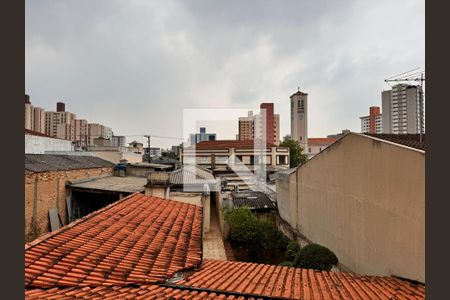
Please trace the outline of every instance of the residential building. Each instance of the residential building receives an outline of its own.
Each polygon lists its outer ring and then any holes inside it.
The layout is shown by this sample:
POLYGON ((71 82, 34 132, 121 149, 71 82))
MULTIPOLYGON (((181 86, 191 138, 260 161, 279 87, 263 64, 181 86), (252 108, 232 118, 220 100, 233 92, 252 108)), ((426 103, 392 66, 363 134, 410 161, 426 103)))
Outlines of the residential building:
POLYGON ((25 240, 30 241, 48 232, 50 227, 49 222, 49 209, 56 208, 63 225, 68 223, 67 206, 66 199, 67 195, 66 186, 66 182, 98 176, 102 176, 106 174, 112 174, 112 163, 96 157, 89 156, 56 155, 42 154, 25 154, 25 240))
POLYGON ((340 269, 368 275, 387 276, 393 275, 425 283, 425 135, 421 142, 418 135, 386 135, 349 133, 289 174, 277 177, 277 203, 280 216, 289 226, 291 232, 298 237, 302 245, 306 243, 318 243, 332 250, 339 259, 340 269))
MULTIPOLYGON (((57 111, 55 112, 45 111, 45 134, 46 134, 52 137, 57 137, 58 127, 59 124, 67 124, 71 125, 72 121, 76 119, 76 114, 65 111, 65 105, 61 102, 57 102, 57 111)), ((67 130, 61 127, 60 133, 61 134, 67 130)), ((60 134, 60 136, 59 138, 62 138, 60 134)))
POLYGON ((88 121, 85 119, 75 119, 72 124, 74 136, 74 141, 77 148, 81 148, 84 149, 88 144, 88 121))
POLYGON ((57 131, 56 132, 56 138, 63 139, 71 141, 74 141, 75 137, 74 131, 74 127, 69 123, 61 123, 56 126, 57 131))
POLYGON ((49 152, 58 151, 73 151, 74 149, 72 142, 67 140, 59 139, 50 137, 42 133, 30 130, 25 130, 25 154, 44 154, 49 152))
MULTIPOLYGON (((162 148, 154 147, 150 147, 150 156, 153 157, 160 157, 162 152, 161 149, 162 148)), ((145 147, 144 150, 146 151, 143 151, 147 154, 149 153, 148 148, 149 147, 145 147)))
POLYGON ((33 107, 33 131, 35 131, 41 133, 45 133, 45 112, 43 108, 37 107, 33 107))
POLYGON ((201 166, 212 170, 216 173, 225 172, 233 172, 233 168, 239 168, 243 166, 247 167, 253 173, 258 165, 264 165, 268 174, 288 168, 290 161, 288 147, 278 147, 273 144, 267 143, 263 145, 258 144, 258 141, 248 140, 243 141, 239 140, 218 140, 216 141, 207 141, 201 142, 192 147, 182 149, 181 160, 182 164, 197 164, 201 166))
POLYGON ((312 158, 315 155, 319 153, 335 142, 338 139, 334 138, 308 138, 308 147, 307 151, 304 151, 308 158, 312 158))
POLYGON ((330 272, 263 264, 212 259, 207 258, 206 240, 202 239, 204 222, 201 206, 183 202, 135 193, 85 217, 82 222, 77 222, 25 245, 25 298, 41 299, 82 297, 88 299, 100 298, 123 299, 314 299, 359 299, 363 298, 410 299, 425 299, 425 285, 406 281, 396 277, 364 276, 341 272, 330 272))
POLYGON ((377 134, 381 134, 382 132, 382 115, 380 111, 380 107, 373 106, 375 107, 369 107, 369 115, 367 116, 360 117, 361 121, 361 132, 364 133, 377 134))
POLYGON ((29 130, 33 130, 33 121, 34 116, 33 111, 33 107, 31 104, 29 95, 25 95, 25 129, 29 130))
POLYGON ((124 147, 126 143, 126 139, 125 136, 116 136, 113 134, 112 133, 111 142, 112 146, 119 147, 124 147))
POLYGON ((254 120, 253 111, 249 111, 247 117, 240 117, 239 119, 238 128, 239 132, 238 136, 238 140, 252 140, 254 139, 253 132, 253 126, 254 120))
POLYGON ((206 133, 206 128, 204 127, 200 127, 200 133, 196 133, 190 134, 190 139, 189 137, 190 145, 194 145, 200 142, 205 141, 212 141, 216 140, 216 134, 214 133, 206 133))
POLYGON ((252 140, 266 138, 267 143, 279 145, 280 141, 280 122, 279 115, 274 113, 274 103, 260 103, 260 113, 254 115, 253 111, 249 111, 247 117, 239 117, 239 129, 238 140, 252 140))
POLYGON ((130 143, 129 144, 129 148, 131 151, 135 153, 142 154, 144 153, 144 148, 143 143, 140 143, 135 140, 130 143))
POLYGON ((176 155, 179 156, 180 154, 180 148, 183 146, 181 145, 175 145, 171 147, 171 151, 176 155))
POLYGON ((307 123, 308 107, 308 103, 307 98, 309 94, 301 92, 299 89, 297 92, 290 96, 291 108, 291 135, 292 139, 299 142, 300 146, 304 149, 308 149, 308 128, 307 123))
POLYGON ((94 138, 99 138, 101 137, 106 139, 110 139, 112 136, 112 129, 103 125, 96 123, 89 123, 88 126, 88 136, 87 140, 89 145, 92 145, 93 143, 94 138))
POLYGON ((422 93, 423 95, 421 86, 410 85, 406 84, 399 84, 392 87, 392 90, 382 91, 382 110, 383 114, 382 123, 382 133, 403 134, 414 134, 422 132, 423 134, 425 131, 424 123, 423 104, 420 99, 422 93))

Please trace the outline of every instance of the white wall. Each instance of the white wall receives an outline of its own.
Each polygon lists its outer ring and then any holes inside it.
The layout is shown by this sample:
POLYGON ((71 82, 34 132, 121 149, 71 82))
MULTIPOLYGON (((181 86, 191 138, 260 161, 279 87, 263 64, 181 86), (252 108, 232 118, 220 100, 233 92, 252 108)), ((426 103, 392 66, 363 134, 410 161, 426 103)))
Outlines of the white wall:
POLYGON ((72 145, 71 141, 58 139, 47 137, 25 134, 25 153, 30 154, 43 154, 47 151, 73 151, 74 149, 73 145, 72 145))

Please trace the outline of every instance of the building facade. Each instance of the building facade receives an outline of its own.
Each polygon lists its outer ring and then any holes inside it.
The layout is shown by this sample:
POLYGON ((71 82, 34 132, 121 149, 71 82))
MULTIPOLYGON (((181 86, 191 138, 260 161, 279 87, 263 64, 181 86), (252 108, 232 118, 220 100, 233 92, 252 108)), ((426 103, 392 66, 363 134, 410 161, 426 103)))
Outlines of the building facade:
POLYGON ((113 134, 111 138, 111 145, 117 147, 124 147, 126 143, 126 139, 125 136, 116 136, 113 134))
POLYGON ((420 99, 422 92, 422 88, 419 86, 404 84, 399 84, 394 86, 391 90, 383 91, 382 94, 382 110, 383 114, 382 123, 382 132, 389 134, 416 134, 421 132, 425 133, 423 111, 423 104, 420 99))
POLYGON ((254 127, 253 129, 254 120, 253 111, 249 111, 247 117, 241 117, 239 118, 238 131, 239 129, 238 138, 240 140, 253 140, 254 138, 253 133, 254 127))
POLYGON ((360 117, 361 121, 361 133, 380 134, 382 133, 382 115, 380 111, 380 107, 373 106, 375 107, 369 107, 369 115, 367 116, 360 117))
POLYGON ((194 147, 182 149, 181 160, 181 164, 197 164, 216 172, 229 171, 235 167, 246 166, 250 171, 254 172, 257 165, 265 165, 267 172, 273 172, 288 169, 290 164, 289 148, 285 147, 278 147, 273 144, 266 143, 266 147, 255 145, 255 141, 251 140, 242 141, 230 140, 220 140, 216 141, 205 141, 198 144, 194 147))
POLYGON ((43 108, 37 107, 33 107, 33 131, 35 131, 41 133, 45 133, 45 112, 43 108))
MULTIPOLYGON (((70 124, 76 119, 76 115, 73 113, 61 110, 65 108, 65 107, 62 102, 58 102, 57 105, 57 110, 59 110, 60 111, 52 112, 45 112, 45 134, 46 134, 52 137, 57 137, 58 125, 61 124, 70 124)), ((60 129, 60 132, 62 132, 62 129, 60 129)))
POLYGON ((308 94, 301 92, 299 89, 297 92, 290 96, 291 108, 291 138, 294 140, 299 142, 300 146, 304 149, 308 149, 308 142, 307 113, 308 103, 307 98, 308 94))
POLYGON ((308 141, 308 147, 307 152, 305 148, 305 152, 308 158, 312 158, 312 157, 321 152, 336 141, 338 139, 334 138, 309 138, 308 141))
POLYGON ((281 218, 288 223, 293 231, 302 243, 318 243, 332 250, 339 259, 341 269, 369 275, 397 276, 425 283, 425 152, 422 147, 415 148, 413 139, 418 140, 418 134, 414 137, 406 136, 403 142, 397 139, 402 135, 393 135, 380 137, 354 133, 349 133, 287 176, 277 178, 277 204, 281 218))
POLYGON ((103 125, 96 123, 89 123, 88 126, 88 135, 87 139, 89 145, 93 145, 94 143, 93 142, 95 138, 101 138, 110 139, 112 136, 112 129, 103 125))

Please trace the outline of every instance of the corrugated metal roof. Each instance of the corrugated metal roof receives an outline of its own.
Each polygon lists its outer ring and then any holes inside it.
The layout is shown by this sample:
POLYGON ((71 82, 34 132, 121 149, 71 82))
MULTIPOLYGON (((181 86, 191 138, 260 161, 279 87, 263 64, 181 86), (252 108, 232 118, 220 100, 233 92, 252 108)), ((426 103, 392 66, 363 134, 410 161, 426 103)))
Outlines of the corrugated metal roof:
POLYGON ((217 182, 213 175, 211 171, 196 165, 186 165, 170 173, 170 182, 172 185, 195 184, 213 184, 217 182))
POLYGON ((243 192, 237 192, 231 193, 232 201, 234 207, 239 207, 246 206, 253 210, 261 210, 276 209, 276 206, 274 202, 272 202, 268 196, 262 192, 256 191, 247 191, 243 192))
POLYGON ((33 172, 45 172, 54 171, 71 170, 82 169, 97 168, 112 167, 114 164, 110 162, 94 156, 63 155, 47 154, 25 154, 25 170, 33 172))

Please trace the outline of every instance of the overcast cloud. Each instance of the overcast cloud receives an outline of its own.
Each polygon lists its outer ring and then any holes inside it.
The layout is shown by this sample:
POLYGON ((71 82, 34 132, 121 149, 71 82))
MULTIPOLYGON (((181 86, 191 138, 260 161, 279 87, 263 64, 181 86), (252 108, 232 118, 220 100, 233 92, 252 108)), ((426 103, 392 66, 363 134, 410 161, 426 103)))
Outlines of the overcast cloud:
MULTIPOLYGON (((149 133, 162 136, 181 136, 183 131, 181 119, 184 108, 237 108, 258 107, 260 102, 275 102, 275 112, 281 115, 281 136, 290 132, 289 97, 298 87, 309 94, 309 137, 319 137, 339 132, 343 129, 360 130, 360 116, 367 114, 369 106, 381 105, 380 95, 382 90, 388 88, 383 79, 417 67, 425 67, 425 30, 424 1, 416 0, 394 1, 207 1, 85 0, 33 1, 27 0, 26 6, 26 92, 30 95, 32 104, 53 111, 57 101, 64 100, 66 109, 91 122, 97 122, 112 127, 116 136, 149 133)), ((237 127, 224 129, 217 134, 222 139, 235 137, 237 127)), ((165 147, 176 144, 177 140, 155 139, 151 144, 165 147)))

